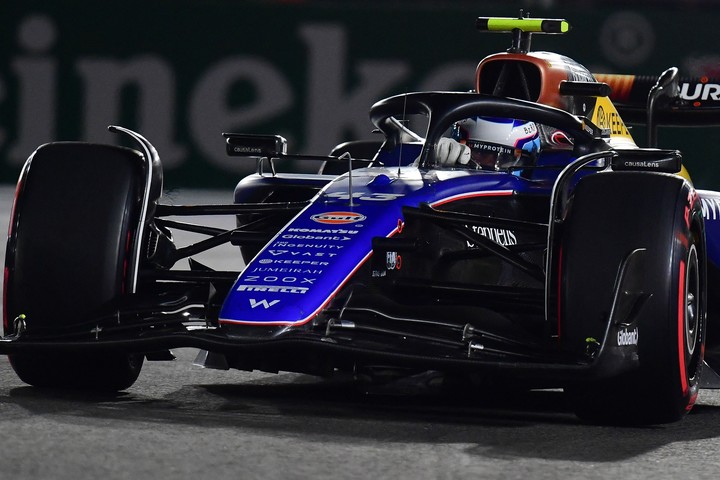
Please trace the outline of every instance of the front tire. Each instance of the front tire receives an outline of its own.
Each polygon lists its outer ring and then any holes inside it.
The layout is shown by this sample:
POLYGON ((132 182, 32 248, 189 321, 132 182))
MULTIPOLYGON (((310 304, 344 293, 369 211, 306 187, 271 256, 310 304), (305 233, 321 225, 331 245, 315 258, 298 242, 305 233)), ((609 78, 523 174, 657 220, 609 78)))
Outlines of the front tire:
POLYGON ((30 385, 43 388, 68 388, 106 392, 112 392, 124 390, 132 386, 140 374, 144 360, 144 355, 107 351, 99 354, 64 353, 55 355, 40 354, 26 355, 19 354, 10 356, 10 363, 20 379, 30 385))
POLYGON ((690 185, 679 177, 641 173, 606 173, 587 177, 578 184, 564 228, 561 303, 562 332, 561 341, 565 347, 576 351, 591 338, 601 338, 610 312, 620 266, 629 253, 637 249, 644 249, 644 267, 637 272, 638 292, 643 298, 629 314, 627 327, 618 325, 616 337, 606 339, 634 366, 620 375, 590 380, 568 387, 576 412, 581 419, 593 423, 630 424, 653 424, 677 421, 690 411, 698 395, 706 327, 706 296, 705 247, 703 220, 699 199, 690 185))
MULTIPOLYGON (((6 256, 5 334, 14 334, 17 327, 12 320, 19 317, 25 318, 26 328, 17 344, 24 338, 51 342, 79 332, 89 332, 98 317, 117 311, 123 298, 133 291, 133 280, 129 275, 137 246, 134 239, 140 225, 142 200, 145 190, 146 169, 151 167, 140 153, 126 148, 75 142, 60 142, 41 146, 27 162, 18 184, 6 256)), ((121 351, 109 350, 86 352, 54 348, 24 351, 10 355, 11 366, 25 383, 41 387, 68 387, 106 391, 126 389, 138 378, 144 356, 121 351)))

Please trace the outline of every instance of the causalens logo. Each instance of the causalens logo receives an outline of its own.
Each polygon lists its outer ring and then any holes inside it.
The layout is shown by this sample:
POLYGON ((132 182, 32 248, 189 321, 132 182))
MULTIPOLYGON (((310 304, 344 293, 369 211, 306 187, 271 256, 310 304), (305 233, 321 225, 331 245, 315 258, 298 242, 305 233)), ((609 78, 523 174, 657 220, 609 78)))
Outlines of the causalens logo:
POLYGON ((365 220, 367 216, 354 212, 349 212, 335 211, 333 212, 328 212, 312 215, 311 219, 318 223, 335 225, 340 224, 348 224, 360 222, 365 220))

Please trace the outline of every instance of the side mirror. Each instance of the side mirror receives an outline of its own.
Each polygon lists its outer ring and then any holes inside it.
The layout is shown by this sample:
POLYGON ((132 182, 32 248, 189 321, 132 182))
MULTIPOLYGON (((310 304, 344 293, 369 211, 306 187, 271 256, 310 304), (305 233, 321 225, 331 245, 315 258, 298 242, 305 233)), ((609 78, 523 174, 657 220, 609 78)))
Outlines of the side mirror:
POLYGON ((226 138, 226 151, 229 156, 261 157, 272 158, 287 154, 287 140, 283 137, 279 135, 262 135, 229 133, 222 133, 223 137, 226 138))

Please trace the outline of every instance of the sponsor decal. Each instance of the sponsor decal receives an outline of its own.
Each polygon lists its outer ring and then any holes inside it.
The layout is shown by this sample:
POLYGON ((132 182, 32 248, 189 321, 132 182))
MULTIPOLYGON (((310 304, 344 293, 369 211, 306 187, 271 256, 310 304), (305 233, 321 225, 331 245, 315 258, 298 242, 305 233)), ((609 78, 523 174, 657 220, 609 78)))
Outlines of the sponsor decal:
POLYGON ((304 260, 282 259, 273 259, 272 264, 296 265, 299 266, 328 266, 329 262, 310 260, 304 260))
POLYGON ((269 302, 265 299, 258 300, 254 299, 249 299, 250 305, 253 309, 259 306, 263 306, 266 310, 267 309, 271 307, 280 302, 280 300, 273 300, 269 302))
POLYGON ((280 238, 290 240, 309 240, 332 241, 346 241, 351 240, 351 237, 343 236, 333 236, 311 235, 284 234, 280 238))
POLYGON ((242 292, 264 292, 281 293, 304 294, 310 289, 307 287, 301 287, 278 285, 241 285, 237 287, 237 291, 242 292))
MULTIPOLYGON (((518 241, 515 233, 510 230, 478 226, 473 225, 472 227, 467 227, 472 229, 472 231, 502 246, 518 245, 518 241)), ((474 243, 467 241, 467 248, 473 248, 476 246, 474 243)))
POLYGON ((648 168, 653 169, 660 168, 660 163, 656 162, 648 161, 624 161, 624 165, 628 167, 648 168))
MULTIPOLYGON (((363 201, 391 201, 403 197, 405 194, 387 193, 383 193, 353 192, 352 197, 355 199, 363 201)), ((349 200, 350 197, 348 193, 340 192, 334 192, 326 195, 329 198, 340 200, 349 200)))
POLYGON ((503 154, 502 153, 513 155, 514 148, 507 146, 490 143, 478 140, 468 139, 466 142, 467 146, 474 150, 478 149, 493 153, 503 154))
POLYGON ((332 212, 328 212, 312 215, 311 219, 318 223, 334 225, 337 224, 350 224, 360 222, 365 220, 367 217, 359 213, 353 212, 334 211, 332 212))
MULTIPOLYGON (((343 245, 323 244, 314 244, 296 243, 292 243, 283 241, 279 241, 275 243, 274 242, 273 246, 288 248, 308 249, 312 248, 319 249, 334 249, 338 250, 343 248, 343 245)), ((276 255, 280 255, 287 254, 288 252, 287 250, 270 250, 271 254, 276 255), (273 252, 280 252, 282 253, 272 253, 273 252)), ((290 254, 297 255, 301 252, 289 252, 290 254)), ((310 252, 304 252, 304 254, 308 254, 310 252)))
POLYGON ((256 273, 276 273, 291 274, 314 275, 319 275, 323 273, 323 270, 319 269, 305 269, 299 268, 277 267, 256 267, 251 270, 251 272, 256 273))
MULTIPOLYGON (((332 257, 337 255, 337 253, 321 252, 306 252, 283 250, 270 250, 270 253, 276 257, 282 255, 293 257, 332 257)), ((274 259, 263 259, 267 261, 261 262, 262 263, 274 263, 274 259)))
POLYGON ((386 252, 386 270, 400 270, 402 267, 402 257, 396 252, 386 252))
POLYGON ((268 275, 264 276, 260 275, 247 275, 242 279, 246 282, 280 283, 285 284, 314 284, 316 278, 312 278, 291 276, 282 276, 268 275))
POLYGON ((630 331, 626 329, 622 329, 618 331, 617 336, 617 346, 624 346, 637 345, 638 343, 639 331, 637 326, 634 330, 630 331))
POLYGON ((288 228, 286 232, 295 233, 317 233, 321 234, 344 235, 354 235, 360 232, 359 230, 339 229, 332 229, 310 228, 288 228))
POLYGON ((249 153, 262 154, 263 152, 262 148, 258 147, 242 146, 233 146, 232 148, 233 152, 238 153, 249 153))
POLYGON ((685 83, 680 84, 680 97, 685 100, 692 101, 698 100, 703 101, 711 100, 714 101, 720 101, 720 85, 711 83, 697 83, 695 84, 685 83))
POLYGON ((605 110, 601 104, 597 108, 595 118, 597 127, 603 130, 609 130, 612 135, 630 135, 624 124, 621 118, 617 112, 613 110, 605 110))

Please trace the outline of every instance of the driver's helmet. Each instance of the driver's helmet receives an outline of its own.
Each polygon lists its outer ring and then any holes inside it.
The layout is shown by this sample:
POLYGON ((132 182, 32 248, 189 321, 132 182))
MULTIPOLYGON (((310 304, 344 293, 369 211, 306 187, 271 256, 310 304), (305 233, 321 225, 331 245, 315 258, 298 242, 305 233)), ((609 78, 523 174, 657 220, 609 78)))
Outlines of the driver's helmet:
POLYGON ((452 137, 456 140, 467 145, 471 150, 471 160, 484 169, 496 170, 516 166, 531 164, 534 160, 540 148, 540 139, 537 125, 533 122, 522 120, 503 118, 477 117, 463 120, 458 122, 453 126, 452 137))

